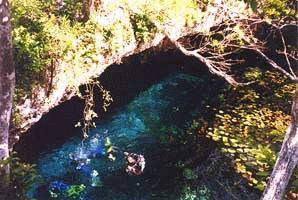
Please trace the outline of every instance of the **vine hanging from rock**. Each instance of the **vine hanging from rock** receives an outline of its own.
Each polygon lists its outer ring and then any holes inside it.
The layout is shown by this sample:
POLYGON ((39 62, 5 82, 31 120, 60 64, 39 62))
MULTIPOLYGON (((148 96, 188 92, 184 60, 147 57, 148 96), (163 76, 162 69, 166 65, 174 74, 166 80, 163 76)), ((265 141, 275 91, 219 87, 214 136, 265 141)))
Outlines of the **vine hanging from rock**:
POLYGON ((98 88, 102 96, 103 103, 102 107, 105 112, 106 112, 108 107, 110 106, 113 101, 113 99, 110 93, 110 91, 106 90, 100 83, 99 81, 93 81, 92 83, 86 84, 83 94, 79 92, 78 95, 80 98, 84 100, 85 106, 83 112, 83 119, 76 124, 75 127, 82 127, 83 139, 88 138, 88 132, 92 127, 96 127, 95 123, 93 119, 98 117, 98 115, 95 111, 95 100, 94 91, 96 87, 98 88))

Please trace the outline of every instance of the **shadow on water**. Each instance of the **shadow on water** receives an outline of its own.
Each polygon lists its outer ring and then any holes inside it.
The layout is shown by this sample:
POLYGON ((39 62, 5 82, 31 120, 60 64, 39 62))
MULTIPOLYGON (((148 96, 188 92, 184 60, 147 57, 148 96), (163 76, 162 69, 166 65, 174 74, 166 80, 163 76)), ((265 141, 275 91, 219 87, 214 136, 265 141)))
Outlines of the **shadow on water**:
MULTIPOLYGON (((195 185, 208 187, 213 196, 206 199, 219 199, 223 200, 238 199, 248 200, 256 197, 248 189, 237 190, 235 196, 224 188, 242 179, 233 170, 228 162, 224 167, 221 161, 215 165, 227 168, 223 170, 213 170, 213 174, 204 174, 206 168, 210 167, 214 156, 218 154, 217 143, 202 137, 198 138, 191 135, 187 131, 193 119, 203 115, 212 122, 213 115, 211 110, 206 110, 206 104, 215 106, 218 104, 217 93, 225 84, 217 79, 204 72, 202 65, 196 61, 175 53, 171 54, 167 53, 151 57, 149 63, 141 65, 137 58, 133 59, 127 64, 112 66, 105 71, 99 79, 106 89, 110 91, 115 101, 106 114, 101 111, 100 95, 96 102, 102 118, 97 122, 97 127, 90 131, 90 136, 81 147, 81 137, 79 129, 74 128, 74 124, 80 119, 83 105, 79 98, 74 98, 53 109, 25 135, 17 145, 16 149, 24 160, 36 163, 38 172, 43 178, 45 182, 35 184, 28 192, 28 196, 43 200, 51 199, 48 190, 52 182, 59 181, 69 185, 84 184, 86 190, 76 199, 93 200, 153 200, 182 200, 180 196, 182 187, 191 182, 184 177, 180 163, 186 163, 186 167, 191 167, 201 171, 195 185), (129 176, 125 171, 125 162, 123 151, 132 152, 145 155, 146 167, 144 173, 140 176, 129 176), (113 162, 107 158, 107 152, 95 156, 94 151, 106 146, 104 140, 108 137, 112 144, 118 148, 114 155, 117 159, 113 162), (80 158, 89 159, 88 164, 80 168, 71 162, 70 155, 76 155, 80 158), (97 183, 94 188, 93 170, 99 173, 97 183), (219 171, 225 175, 219 177, 219 171)), ((54 199, 70 199, 63 194, 54 199)), ((247 184, 243 183, 243 188, 247 184)))
MULTIPOLYGON (((197 67, 201 65, 197 60, 188 58, 177 52, 170 52, 166 53, 161 53, 157 56, 153 55, 149 56, 150 61, 149 63, 141 64, 142 60, 137 56, 132 56, 124 63, 120 65, 112 65, 101 75, 99 79, 104 88, 111 92, 114 101, 106 113, 102 110, 102 101, 100 92, 95 89, 96 112, 99 113, 100 119, 104 119, 106 115, 113 112, 117 108, 126 104, 141 92, 145 90, 155 83, 164 78, 175 71, 184 71, 184 72, 198 75, 206 72, 206 69, 202 67, 197 67)), ((20 141, 14 146, 14 149, 23 160, 32 161, 37 158, 40 152, 59 147, 67 141, 69 137, 81 135, 81 129, 74 126, 81 119, 84 107, 84 103, 79 97, 74 97, 69 100, 50 110, 50 112, 45 115, 21 137, 20 141)))

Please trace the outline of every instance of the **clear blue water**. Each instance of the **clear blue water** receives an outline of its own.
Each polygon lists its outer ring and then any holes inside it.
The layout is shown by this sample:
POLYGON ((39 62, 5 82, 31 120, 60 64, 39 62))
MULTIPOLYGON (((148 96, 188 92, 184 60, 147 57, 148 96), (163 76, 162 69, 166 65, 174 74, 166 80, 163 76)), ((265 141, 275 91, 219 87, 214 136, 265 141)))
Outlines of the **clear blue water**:
MULTIPOLYGON (((128 104, 118 109, 104 119, 96 123, 96 128, 90 130, 88 139, 84 140, 83 145, 81 137, 73 137, 60 147, 46 152, 42 152, 36 161, 38 173, 43 177, 43 182, 35 185, 28 193, 29 197, 41 200, 51 199, 48 191, 51 184, 59 182, 68 186, 84 184, 85 189, 76 199, 92 200, 109 199, 122 200, 179 199, 180 191, 179 178, 181 174, 177 169, 176 165, 179 160, 184 160, 194 154, 192 147, 183 146, 177 140, 186 129, 188 124, 196 117, 202 108, 202 96, 206 96, 206 87, 211 89, 212 82, 208 79, 203 77, 199 78, 183 73, 175 73, 141 93, 128 104), (144 173, 140 176, 129 176, 125 171, 125 160, 123 155, 124 151, 145 155, 146 163, 144 173), (107 154, 103 155, 95 155, 95 151, 99 148, 105 151, 104 142, 107 136, 118 151, 112 154, 117 158, 113 161, 107 158, 107 154), (82 168, 71 162, 70 154, 89 159, 88 163, 82 168), (98 172, 98 176, 90 176, 94 169, 98 172)), ((222 199, 234 199, 228 194, 222 195, 222 199)), ((55 199, 71 199, 60 194, 55 199)))

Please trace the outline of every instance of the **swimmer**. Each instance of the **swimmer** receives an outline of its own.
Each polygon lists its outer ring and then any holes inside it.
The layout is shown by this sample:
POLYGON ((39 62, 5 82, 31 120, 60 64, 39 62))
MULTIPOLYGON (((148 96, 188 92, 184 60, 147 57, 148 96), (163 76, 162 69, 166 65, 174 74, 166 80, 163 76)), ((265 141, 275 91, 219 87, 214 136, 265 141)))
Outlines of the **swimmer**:
POLYGON ((126 172, 130 175, 141 175, 143 173, 145 166, 145 159, 143 155, 140 155, 132 153, 124 152, 124 155, 127 162, 126 172))

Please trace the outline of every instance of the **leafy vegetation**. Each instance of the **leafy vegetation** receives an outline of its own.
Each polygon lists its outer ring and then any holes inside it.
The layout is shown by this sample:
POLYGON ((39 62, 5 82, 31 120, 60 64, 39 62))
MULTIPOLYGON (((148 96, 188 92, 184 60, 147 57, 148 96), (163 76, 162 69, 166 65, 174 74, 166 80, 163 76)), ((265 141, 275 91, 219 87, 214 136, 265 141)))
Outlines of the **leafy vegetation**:
POLYGON ((244 88, 230 88, 223 91, 222 102, 221 106, 217 112, 213 127, 209 127, 207 136, 222 144, 222 151, 231 158, 233 159, 236 171, 248 180, 250 184, 254 186, 260 190, 264 189, 266 181, 269 176, 274 164, 287 127, 290 121, 289 113, 291 98, 295 90, 295 84, 287 83, 286 78, 276 72, 268 71, 263 72, 257 68, 253 68, 245 74, 248 80, 259 80, 254 85, 244 88))
POLYGON ((254 0, 243 0, 247 3, 248 3, 254 12, 257 12, 263 16, 269 19, 279 19, 283 18, 288 19, 295 20, 297 15, 296 10, 296 1, 290 0, 264 0, 260 1, 254 0))
POLYGON ((82 184, 80 185, 74 185, 70 186, 70 188, 66 191, 67 197, 69 197, 73 199, 74 199, 80 196, 83 191, 85 190, 86 186, 82 184))
MULTIPOLYGON (((217 98, 210 98, 206 97, 202 102, 206 108, 188 127, 187 134, 190 139, 180 141, 185 145, 192 145, 191 141, 196 141, 197 145, 194 150, 200 159, 200 154, 205 155, 207 152, 202 153, 206 142, 205 136, 215 142, 212 148, 214 152, 209 155, 207 159, 198 161, 198 158, 191 161, 179 161, 176 165, 177 169, 181 172, 183 179, 183 188, 181 191, 181 199, 198 199, 197 191, 199 187, 211 182, 209 179, 216 183, 216 187, 221 188, 233 198, 238 199, 239 193, 242 189, 237 186, 240 182, 242 186, 247 184, 253 187, 255 191, 262 192, 270 175, 274 165, 287 128, 290 122, 290 112, 292 97, 294 93, 296 84, 288 82, 286 78, 276 71, 270 71, 256 67, 246 69, 243 75, 247 81, 257 81, 249 86, 236 88, 231 86, 226 86, 217 94, 217 98), (224 177, 229 173, 229 181, 224 177), (218 147, 221 152, 216 152, 218 147), (199 162, 195 164, 192 162, 199 162)), ((288 187, 289 191, 297 191, 297 169, 288 187)), ((213 197, 219 194, 209 194, 213 197)))
POLYGON ((285 18, 295 19, 297 15, 296 12, 296 1, 290 0, 265 0, 258 3, 260 4, 261 12, 265 15, 271 18, 282 18, 287 17, 285 18))
POLYGON ((193 170, 189 168, 185 168, 183 171, 183 175, 186 179, 190 180, 194 180, 198 178, 198 176, 193 170))
POLYGON ((44 68, 46 68, 50 63, 50 59, 48 54, 50 46, 49 45, 49 36, 45 30, 45 25, 48 19, 46 14, 42 10, 43 5, 38 0, 33 0, 29 2, 27 1, 12 1, 12 8, 13 41, 15 48, 15 54, 17 82, 17 88, 16 93, 21 93, 25 91, 30 91, 31 87, 40 80, 35 77, 39 77, 44 68))
POLYGON ((55 2, 50 2, 42 0, 14 0, 12 6, 13 42, 15 51, 17 78, 17 84, 16 93, 18 97, 23 97, 31 94, 37 86, 48 87, 49 93, 51 88, 49 81, 58 64, 66 65, 64 69, 69 86, 76 88, 81 84, 91 82, 89 73, 90 68, 100 69, 106 58, 121 52, 134 41, 140 43, 149 42, 158 31, 152 21, 155 20, 161 23, 165 23, 170 20, 174 20, 182 25, 193 25, 196 19, 197 11, 196 1, 190 0, 185 1, 173 0, 165 2, 160 0, 140 1, 137 3, 125 0, 114 3, 98 5, 95 12, 87 22, 82 22, 82 8, 83 6, 81 1, 64 1, 60 4, 55 2))
POLYGON ((154 24, 149 18, 146 14, 136 14, 132 16, 131 15, 131 19, 135 35, 135 37, 137 41, 146 42, 153 37, 156 31, 156 28, 154 24))
POLYGON ((184 186, 182 189, 180 199, 178 200, 207 200, 211 199, 211 194, 210 190, 206 187, 201 187, 194 189, 188 186, 184 186))
POLYGON ((13 187, 12 186, 12 191, 10 191, 13 195, 12 194, 12 199, 16 198, 20 200, 25 200, 27 199, 26 194, 31 188, 32 186, 38 182, 42 181, 41 177, 39 176, 35 168, 35 165, 25 163, 20 160, 21 159, 16 156, 16 153, 12 153, 8 159, 0 161, 0 165, 9 165, 10 169, 10 183, 13 187))

